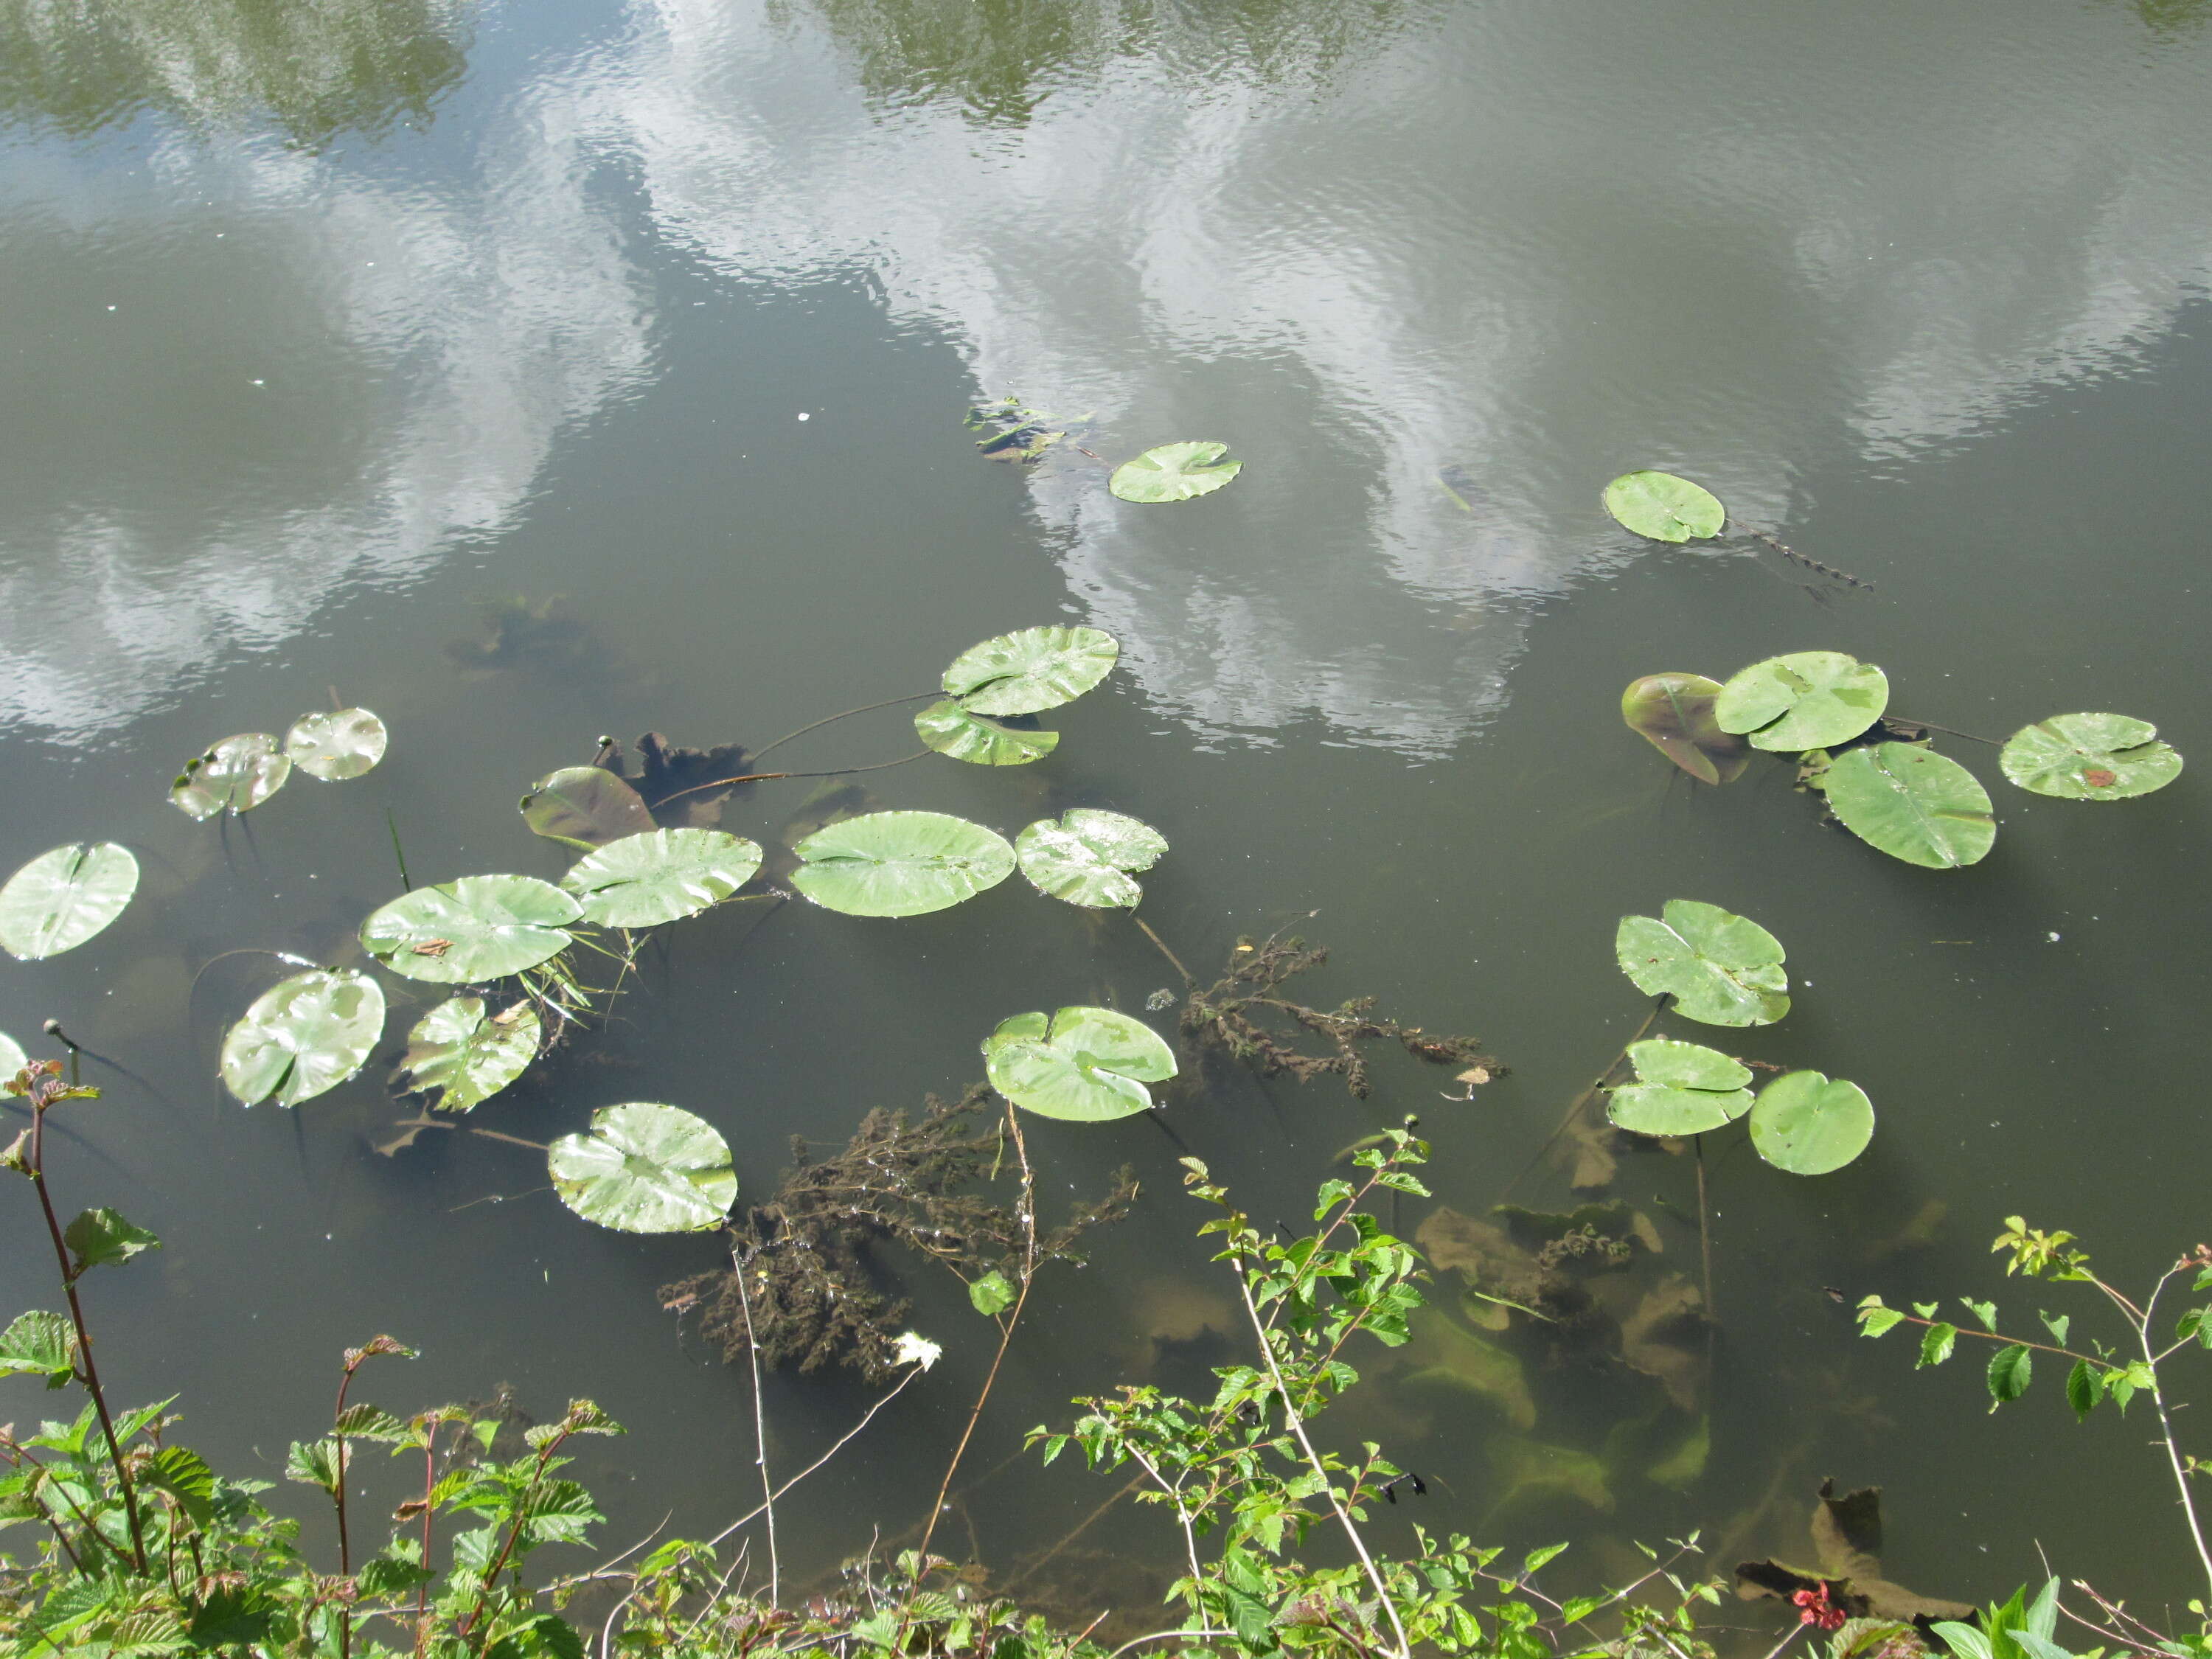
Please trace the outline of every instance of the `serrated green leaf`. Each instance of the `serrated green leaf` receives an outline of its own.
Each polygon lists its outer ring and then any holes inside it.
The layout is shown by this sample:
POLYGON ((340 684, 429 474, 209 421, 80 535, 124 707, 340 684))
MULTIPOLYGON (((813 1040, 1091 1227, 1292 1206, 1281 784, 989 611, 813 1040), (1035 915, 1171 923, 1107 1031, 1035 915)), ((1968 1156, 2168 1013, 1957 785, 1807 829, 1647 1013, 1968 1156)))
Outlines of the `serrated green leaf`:
POLYGON ((2086 1419, 2103 1396, 2102 1379, 2099 1369, 2086 1360, 2077 1360, 2069 1371, 2065 1384, 2066 1395, 2069 1405, 2076 1412, 2077 1420, 2086 1419))
POLYGON ((2025 1346, 2014 1345, 2000 1348, 1988 1364, 1987 1383, 1993 1403, 1992 1409, 2020 1398, 2026 1391, 2032 1378, 2032 1352, 2025 1346))
POLYGON ((77 1274, 99 1265, 119 1265, 147 1249, 161 1248, 161 1241, 153 1233, 135 1226, 111 1207, 83 1210, 69 1225, 64 1233, 64 1243, 76 1259, 73 1268, 77 1274))
POLYGON ((67 1317, 34 1310, 17 1316, 0 1335, 0 1376, 27 1374, 46 1376, 51 1388, 62 1386, 72 1377, 76 1345, 74 1328, 67 1317))
POLYGON ((1920 1352, 1916 1369, 1940 1364, 1952 1357, 1958 1333, 1957 1328, 1947 1322, 1938 1322, 1923 1331, 1920 1352))

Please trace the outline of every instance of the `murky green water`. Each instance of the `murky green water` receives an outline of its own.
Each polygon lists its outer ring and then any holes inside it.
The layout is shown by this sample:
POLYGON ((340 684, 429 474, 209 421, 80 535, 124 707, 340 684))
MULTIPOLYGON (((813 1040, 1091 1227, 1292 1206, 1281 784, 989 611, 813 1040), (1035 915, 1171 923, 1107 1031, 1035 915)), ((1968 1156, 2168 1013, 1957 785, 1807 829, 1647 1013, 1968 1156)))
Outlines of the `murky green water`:
MULTIPOLYGON (((592 1468, 620 1534, 726 1516, 754 1481, 744 1381, 678 1335, 652 1293, 712 1247, 598 1232, 558 1208, 526 1152, 443 1133, 390 1159, 381 1068, 295 1115, 236 1108, 211 1079, 219 1033, 276 970, 246 945, 337 960, 362 915, 396 891, 387 809, 417 879, 560 865, 514 816, 520 787, 609 732, 752 744, 843 706, 927 687, 954 651, 1007 627, 1080 619, 1120 635, 1125 670, 1066 714, 1055 757, 1003 775, 933 762, 868 780, 880 804, 961 811, 1008 830, 1071 803, 1133 811, 1173 839, 1145 913, 1194 966, 1305 911, 1336 955, 1325 988, 1488 1039, 1515 1073, 1450 1106, 1437 1074, 1394 1064, 1364 1106, 1322 1085, 1229 1087, 1173 1124, 1265 1216, 1289 1211, 1345 1143, 1411 1109, 1436 1136, 1439 1193, 1465 1211, 1496 1202, 1642 1010, 1611 962, 1613 919, 1685 894, 1755 915, 1784 937, 1804 988, 1790 1019, 1744 1051, 1859 1079, 1882 1114, 1874 1150, 1845 1174, 1806 1182, 1711 1148, 1718 1359, 1704 1477, 1672 1492, 1632 1463, 1499 1502, 1530 1456, 1484 1408, 1379 1377, 1338 1428, 1386 1434, 1433 1488, 1384 1520, 1583 1541, 1595 1573, 1644 1539, 1703 1525, 1733 1551, 1803 1551, 1796 1516, 1821 1475, 1887 1487, 1892 1576, 1948 1595, 1998 1595, 2051 1559, 2114 1590, 2163 1597, 2184 1582, 2167 1492, 2135 1421, 2075 1425, 2054 1396, 1988 1421, 1964 1367, 1916 1379, 1902 1349, 1860 1344, 1824 1285, 1905 1299, 1993 1287, 1984 1242, 2008 1212, 2078 1230, 2134 1282, 2200 1233, 2195 1024, 2206 988, 2197 781, 2110 812, 2003 795, 1998 850, 1966 873, 1914 871, 1820 828, 1776 772, 1694 792, 1617 722, 1631 677, 1830 646, 1883 663, 1905 713, 1996 736, 2057 709, 2128 709, 2204 761, 2203 436, 2212 406, 2209 13, 2199 4, 1554 5, 1292 0, 1159 7, 1098 0, 684 0, 619 7, 9 0, 0 15, 0 721, 12 788, 0 867, 84 836, 139 849, 143 896, 95 945, 53 963, 0 965, 0 1024, 26 1037, 49 1015, 125 1067, 62 1161, 64 1201, 112 1201, 167 1241, 155 1263, 99 1287, 110 1370, 131 1395, 182 1385, 198 1442, 222 1462, 274 1459, 325 1409, 337 1347, 386 1328, 426 1350, 384 1397, 592 1393, 633 1431, 592 1468), (224 835, 163 803, 174 767, 215 737, 282 724, 336 690, 388 720, 393 757, 360 784, 295 787, 224 835), (1029 474, 977 459, 959 412, 1004 391, 1096 417, 1089 446, 1114 459, 1171 438, 1227 439, 1249 464, 1234 488, 1192 507, 1132 509, 1065 450, 1029 474), (1803 550, 1877 585, 1825 604, 1742 551, 1661 551, 1618 532, 1595 505, 1604 479, 1640 465, 1680 467, 1803 550), (464 648, 514 598, 561 604, 489 667, 464 648), (1882 1246, 1931 1203, 1947 1207, 1926 1244, 1882 1246), (1470 513, 1437 485, 1449 465, 1474 480, 1470 513)), ((1147 995, 1168 976, 1140 937, 1014 890, 896 926, 789 906, 749 938, 733 918, 682 928, 601 1041, 482 1112, 492 1127, 548 1139, 614 1099, 673 1100, 720 1126, 751 1193, 772 1185, 793 1133, 842 1139, 864 1109, 965 1085, 981 1034, 1018 1007, 1147 995)), ((1143 1375, 1188 1384, 1230 1310, 1202 1273, 1168 1136, 1146 1121, 1030 1132, 1054 1195, 1134 1161, 1146 1199, 1082 1271, 1048 1278, 969 1466, 987 1475, 1072 1394, 1143 1375)), ((956 1285, 915 1274, 915 1318, 948 1358, 793 1504, 786 1546, 817 1565, 920 1518, 989 1351, 956 1285)), ((963 1510, 1003 1579, 1111 1489, 1016 1466, 976 1487, 963 1510)), ((1071 1603, 1148 1597, 1158 1517, 1112 1516, 1043 1574, 1071 1603)), ((1532 1366, 1533 1443, 1600 1457, 1622 1397, 1586 1365, 1532 1366)), ((773 1456, 793 1468, 855 1418, 868 1396, 846 1381, 775 1378, 773 1456)), ((1696 1273, 1688 1160, 1626 1156, 1614 1190, 1655 1216, 1672 1267, 1696 1273)), ((904 716, 885 713, 787 751, 828 768, 905 753, 904 716)), ((46 1294, 32 1217, 0 1212, 11 1310, 46 1294)), ((772 835, 806 784, 734 802, 727 827, 772 835)), ((1513 1189, 1527 1203, 1567 1195, 1548 1165, 1513 1189)))

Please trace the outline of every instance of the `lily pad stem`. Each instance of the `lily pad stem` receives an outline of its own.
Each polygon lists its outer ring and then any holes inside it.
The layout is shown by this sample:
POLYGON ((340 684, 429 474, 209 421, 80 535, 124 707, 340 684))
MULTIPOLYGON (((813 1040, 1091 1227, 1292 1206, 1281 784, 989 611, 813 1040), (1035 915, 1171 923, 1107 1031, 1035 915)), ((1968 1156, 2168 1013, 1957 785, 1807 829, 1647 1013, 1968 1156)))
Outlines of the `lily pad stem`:
POLYGON ((945 695, 940 690, 896 697, 848 709, 805 725, 773 741, 757 752, 752 757, 757 760, 785 744, 823 726, 849 716, 896 706, 907 702, 941 697, 945 695))
POLYGON ((1696 1156, 1696 1176, 1705 1312, 1708 1339, 1707 1364, 1710 1371, 1714 1334, 1717 1327, 1713 1292, 1710 1212, 1707 1198, 1705 1163, 1701 1133, 1692 1137, 1696 1156))
POLYGON ((888 769, 925 758, 933 751, 925 749, 899 759, 863 766, 811 772, 769 772, 740 775, 708 781, 661 797, 654 803, 657 807, 690 793, 754 781, 783 779, 803 779, 839 776, 888 769))
POLYGON ((1499 1196, 1501 1203, 1511 1194, 1564 1134, 1587 1103, 1596 1095, 1626 1057, 1628 1048, 1645 1036, 1671 999, 1668 994, 1659 995, 1633 1035, 1626 1041, 1595 1079, 1570 1103, 1557 1126, 1526 1165, 1499 1196))
POLYGON ((1892 714, 1887 718, 1896 724, 1917 726, 2002 749, 2004 745, 2001 740, 1993 739, 1904 715, 1892 714))
POLYGON ((1187 988, 1195 988, 1198 982, 1188 969, 1151 926, 1133 910, 1129 913, 1132 921, 1156 946, 1182 977, 1187 988))

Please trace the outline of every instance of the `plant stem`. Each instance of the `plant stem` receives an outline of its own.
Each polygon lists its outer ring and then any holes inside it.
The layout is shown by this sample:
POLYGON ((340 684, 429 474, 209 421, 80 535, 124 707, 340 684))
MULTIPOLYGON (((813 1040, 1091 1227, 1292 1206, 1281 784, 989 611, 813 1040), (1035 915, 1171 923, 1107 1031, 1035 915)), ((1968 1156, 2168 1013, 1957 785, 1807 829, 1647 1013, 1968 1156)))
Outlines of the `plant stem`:
POLYGON ((517 1511, 496 1557, 493 1559, 481 1580, 471 1607, 456 1633, 465 1640, 482 1613, 487 1600, 515 1544, 529 1514, 529 1505, 552 1457, 570 1435, 564 1431, 552 1437, 539 1449, 537 1465, 516 1508, 517 1511))
MULTIPOLYGON (((2109 1361, 2062 1347, 1955 1324, 1953 1328, 1957 1334, 1970 1336, 2009 1346, 2014 1346, 2083 1362, 2108 1371, 2121 1370, 2109 1361)), ((1911 1315, 1900 1315, 1900 1322, 1928 1328, 1940 1322, 1948 1323, 1911 1315)))
POLYGON ((1892 714, 1887 716, 1899 724, 1915 726, 1994 747, 2003 748, 2002 741, 1990 738, 1902 714, 1892 714))
POLYGON ((763 1489, 771 1578, 769 1604, 773 1607, 780 1605, 780 1563, 776 1538, 774 1492, 766 1458, 764 1414, 757 1344, 750 1312, 750 1297, 744 1279, 749 1263, 736 1261, 732 1276, 738 1290, 746 1331, 756 1431, 757 1462, 763 1489))
POLYGON ((2151 1324, 2158 1298, 2176 1269, 2171 1269, 2162 1276, 2147 1300, 2136 1332, 2142 1352, 2150 1366, 2152 1380, 2150 1391, 2160 1420, 2161 1436, 2196 1549, 2207 1577, 2208 1586, 2212 1586, 2212 1549, 2209 1547, 2190 1489, 2187 1473, 2179 1450, 2159 1380, 2155 1358, 2152 1358, 2151 1324))
POLYGON ((769 743, 750 757, 756 761, 789 741, 844 718, 916 701, 941 697, 946 695, 941 690, 896 697, 848 709, 804 726, 769 743))
POLYGON ((783 779, 805 779, 839 776, 890 769, 927 757, 932 751, 927 748, 900 759, 862 766, 810 772, 769 772, 738 775, 709 781, 687 787, 660 797, 653 804, 656 808, 690 793, 755 781, 783 779))
POLYGON ((1711 1353, 1711 1337, 1717 1321, 1712 1285, 1712 1265, 1705 1166, 1703 1152, 1702 1138, 1700 1134, 1692 1137, 1696 1155, 1696 1178, 1705 1318, 1708 1330, 1708 1363, 1710 1366, 1711 1353))
MULTIPOLYGON (((435 1481, 434 1447, 437 1432, 442 1424, 433 1420, 428 1425, 425 1443, 425 1477, 420 1567, 426 1572, 430 1570, 434 1515, 432 1499, 435 1481)), ((417 1585, 416 1651, 419 1656, 427 1652, 429 1632, 426 1580, 417 1585)))
POLYGON ((1132 921, 1159 951, 1182 977, 1187 988, 1195 988, 1199 982, 1155 930, 1133 910, 1129 914, 1132 921))

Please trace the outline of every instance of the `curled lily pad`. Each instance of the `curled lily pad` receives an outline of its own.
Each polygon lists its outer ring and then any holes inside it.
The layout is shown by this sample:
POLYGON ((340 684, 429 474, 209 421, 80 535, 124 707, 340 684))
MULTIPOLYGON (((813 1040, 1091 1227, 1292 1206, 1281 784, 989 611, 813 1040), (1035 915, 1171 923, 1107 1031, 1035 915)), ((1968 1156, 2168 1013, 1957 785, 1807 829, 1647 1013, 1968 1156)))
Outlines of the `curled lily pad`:
POLYGON ((573 938, 566 928, 582 915, 575 897, 547 882, 514 873, 466 877, 442 885, 418 888, 380 908, 360 929, 362 945, 380 963, 405 977, 436 983, 480 982, 536 967, 567 948, 573 938))
POLYGON ((1753 1097, 1745 1086, 1751 1080, 1751 1071, 1729 1056, 1698 1044, 1656 1038, 1631 1044, 1626 1053, 1637 1073, 1637 1082, 1611 1091, 1607 1113, 1616 1125, 1636 1133, 1662 1137, 1698 1134, 1737 1119, 1752 1108, 1753 1097))
POLYGON ((379 717, 365 708, 356 708, 305 714, 289 729, 283 741, 284 752, 295 767, 324 781, 356 778, 374 769, 385 756, 388 742, 387 730, 379 717))
POLYGON ((1212 441, 1185 441, 1158 447, 1117 467, 1109 478, 1109 489, 1118 499, 1138 503, 1176 502, 1207 494, 1224 487, 1240 472, 1243 462, 1225 459, 1228 445, 1212 441))
POLYGON ((1746 734, 1753 745, 1770 751, 1796 752, 1839 744, 1868 731, 1886 708, 1889 688, 1882 671, 1840 652, 1814 651, 1790 653, 1761 661, 1739 672, 1723 686, 1714 705, 1715 718, 1723 731, 1746 734))
POLYGON ((503 1090, 521 1075, 537 1054, 542 1034, 541 1018, 531 1004, 518 1001, 496 1015, 487 1015, 484 1001, 473 996, 456 996, 434 1008, 413 1028, 402 1064, 412 1091, 437 1093, 437 1109, 464 1113, 503 1090))
POLYGON ((1749 1132, 1755 1151, 1768 1163, 1791 1173, 1809 1176, 1828 1173, 1853 1161, 1870 1142, 1875 1128, 1874 1109, 1863 1091, 1852 1083, 1808 1070, 1789 1073, 1760 1091, 1750 1117, 1749 1132))
POLYGON ((1644 677, 1631 684, 1620 699, 1623 720, 1692 777, 1715 786, 1735 781, 1750 763, 1750 746, 1741 736, 1722 730, 1714 716, 1714 703, 1722 689, 1717 683, 1700 675, 1669 672, 1644 677))
POLYGON ((1784 949, 1771 934, 1754 922, 1702 902, 1673 899, 1664 904, 1662 918, 1624 916, 1616 933, 1616 955, 1623 972, 1647 995, 1671 994, 1678 1012, 1702 1023, 1735 1026, 1760 1025, 1779 1020, 1790 1009, 1784 949))
POLYGON ((1617 477, 1606 486, 1601 497, 1607 511, 1628 530, 1650 538, 1676 544, 1718 535, 1725 524, 1725 509, 1717 497, 1695 483, 1663 471, 1643 470, 1617 477))
POLYGON ((957 817, 927 811, 884 811, 842 820, 809 836, 793 848, 803 862, 791 879, 802 894, 829 908, 855 915, 896 917, 919 915, 951 907, 1002 882, 1015 866, 1014 849, 996 832, 957 817))
POLYGON ((997 716, 1032 714, 1065 704, 1096 686, 1115 665, 1119 647, 1112 635, 1088 627, 1040 626, 994 637, 963 652, 943 673, 942 688, 970 713, 997 716))
POLYGON ((532 833, 587 850, 622 838, 653 830, 655 823, 641 796, 629 782, 611 770, 594 766, 562 768, 538 780, 520 799, 520 810, 532 833))
POLYGON ((1151 826, 1127 815, 1097 809, 1074 808, 1057 820, 1039 820, 1019 832, 1014 848, 1023 873, 1043 892, 1072 903, 1093 908, 1135 907, 1143 893, 1133 873, 1150 869, 1168 849, 1167 840, 1151 826))
POLYGON ((927 747, 949 757, 973 763, 996 766, 1020 765, 1039 759, 1056 748, 1060 735, 1054 731, 1013 729, 972 713, 956 701, 948 699, 930 705, 915 715, 915 731, 927 747))
POLYGON ((651 927, 694 915, 735 894, 760 868, 763 849, 750 840, 717 830, 684 828, 653 830, 615 841, 580 860, 562 878, 561 885, 578 898, 586 919, 602 926, 628 928, 651 927))
POLYGON ((222 1080, 235 1097, 248 1107, 268 1101, 290 1108, 326 1091, 356 1075, 381 1034, 386 1009, 382 991, 372 978, 350 969, 307 971, 287 979, 258 997, 224 1037, 219 1065, 222 1080))
POLYGON ((293 763, 272 733, 245 733, 226 738, 187 763, 169 789, 171 803, 195 819, 203 821, 227 810, 236 815, 252 809, 275 793, 288 781, 293 763))
POLYGON ((2031 792, 2056 798, 2086 800, 2112 800, 2148 793, 2172 781, 2182 771, 2183 757, 2166 743, 2156 741, 2156 727, 2130 716, 2105 713, 2078 713, 2051 716, 2015 732, 2003 746, 1999 761, 2008 780, 2031 792))
POLYGON ((1996 831, 1989 796, 1973 775, 1948 757, 1917 744, 1895 742, 1854 748, 1836 757, 1820 776, 1829 805, 1845 827, 1878 849, 1909 863, 1932 868, 1951 868, 1976 863, 1990 850, 1996 831))
POLYGON ((0 890, 0 945, 19 960, 43 959, 82 945, 107 927, 128 905, 137 889, 140 871, 132 853, 115 842, 71 843, 48 850, 20 868, 0 890))
POLYGON ((738 1190, 726 1141, 711 1125, 691 1113, 662 1103, 631 1103, 605 1107, 594 1114, 589 1133, 564 1135, 551 1143, 547 1161, 550 1176, 561 1201, 582 1218, 610 1229, 640 1233, 694 1232, 715 1227, 725 1219, 738 1190))
POLYGON ((1146 1085, 1173 1077, 1177 1071, 1173 1052, 1152 1028, 1117 1012, 1091 1006, 1063 1008, 1049 1017, 1039 1011, 1004 1020, 982 1046, 990 1085, 1014 1104, 1046 1116, 1072 1121, 1103 1121, 1147 1110, 1153 1103, 1146 1085))

